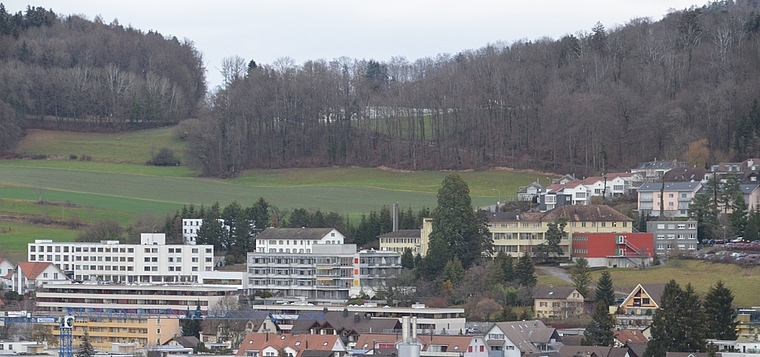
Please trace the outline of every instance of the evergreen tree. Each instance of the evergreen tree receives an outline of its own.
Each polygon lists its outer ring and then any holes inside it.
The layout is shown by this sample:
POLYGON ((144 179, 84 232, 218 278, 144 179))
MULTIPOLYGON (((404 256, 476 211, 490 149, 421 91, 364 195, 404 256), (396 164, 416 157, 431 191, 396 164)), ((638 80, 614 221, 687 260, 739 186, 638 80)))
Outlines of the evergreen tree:
POLYGON ((391 210, 388 206, 383 206, 380 211, 379 216, 379 228, 378 235, 387 233, 392 231, 393 226, 393 222, 391 210))
POLYGON ((568 237, 564 230, 567 224, 567 218, 562 217, 549 224, 548 222, 548 228, 545 234, 546 243, 541 243, 537 249, 537 253, 540 254, 548 259, 552 259, 561 256, 563 252, 560 246, 561 240, 568 237))
POLYGON ((760 205, 750 212, 744 234, 744 239, 751 242, 760 239, 760 205))
POLYGON ((650 327, 652 336, 643 357, 664 357, 667 352, 698 352, 706 350, 705 330, 706 319, 698 297, 690 284, 683 291, 673 279, 666 285, 661 298, 660 308, 655 311, 650 327))
POLYGON ((697 194, 694 197, 693 201, 690 205, 690 213, 691 217, 697 220, 697 230, 699 242, 709 239, 717 239, 722 236, 719 232, 719 226, 718 217, 719 211, 710 191, 708 189, 706 192, 697 194))
POLYGON ((401 264, 403 268, 409 269, 413 269, 414 267, 414 257, 410 248, 406 247, 408 248, 405 248, 401 256, 401 264))
POLYGON ((302 208, 296 208, 290 215, 288 225, 288 227, 293 228, 300 228, 311 227, 310 214, 306 209, 302 208))
POLYGON ((609 271, 605 270, 601 273, 600 278, 597 283, 595 295, 595 299, 597 302, 597 304, 604 303, 607 307, 613 305, 615 301, 614 291, 612 279, 609 271))
POLYGON ((613 316, 609 312, 609 308, 604 301, 598 300, 597 299, 594 312, 592 319, 586 327, 581 344, 585 346, 613 346, 614 342, 614 334, 613 330, 615 324, 613 316))
POLYGON ((200 305, 197 305, 196 310, 192 312, 188 309, 184 318, 181 323, 181 330, 182 336, 194 336, 198 339, 202 330, 201 321, 201 314, 200 305))
POLYGON ((733 295, 730 289, 726 288, 722 281, 718 281, 715 286, 711 287, 706 295, 703 303, 705 314, 709 317, 707 320, 707 338, 722 340, 734 340, 738 337, 735 330, 736 324, 735 319, 736 315, 733 306, 733 295))
POLYGON ((260 231, 268 227, 270 223, 270 204, 262 196, 248 209, 248 216, 252 219, 254 224, 257 231, 260 231))
POLYGON ((459 174, 453 173, 446 176, 438 193, 438 204, 433 213, 432 230, 429 237, 429 250, 424 260, 431 260, 430 264, 424 263, 427 277, 437 277, 443 267, 439 261, 447 262, 455 257, 459 259, 465 269, 469 268, 476 259, 492 249, 492 243, 484 215, 476 216, 472 206, 467 184, 459 174), (434 265, 432 260, 437 261, 434 265))
POLYGON ((91 357, 96 354, 95 350, 91 342, 88 331, 87 332, 86 328, 81 342, 75 354, 76 357, 91 357))
POLYGON ((590 269, 588 263, 586 259, 581 257, 576 259, 575 263, 571 269, 570 273, 570 277, 574 284, 575 289, 584 297, 589 297, 589 290, 588 290, 591 279, 590 269))
POLYGON ((520 285, 526 287, 531 288, 536 285, 537 279, 535 273, 535 267, 531 258, 526 252, 520 257, 518 261, 515 269, 518 281, 520 285))
POLYGON ((461 263, 458 258, 454 257, 453 259, 447 262, 445 266, 441 275, 441 279, 444 281, 450 281, 456 289, 460 284, 464 278, 465 274, 465 271, 461 263))
POLYGON ((731 205, 732 211, 729 217, 729 222, 733 235, 740 237, 744 237, 746 228, 748 224, 748 206, 744 198, 744 195, 740 192, 735 195, 733 201, 731 205))

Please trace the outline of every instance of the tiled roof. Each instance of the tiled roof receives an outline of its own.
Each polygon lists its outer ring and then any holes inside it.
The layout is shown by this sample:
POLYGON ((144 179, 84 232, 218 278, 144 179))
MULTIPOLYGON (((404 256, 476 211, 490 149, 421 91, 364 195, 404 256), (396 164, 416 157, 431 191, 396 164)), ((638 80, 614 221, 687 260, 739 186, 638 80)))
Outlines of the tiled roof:
POLYGON ((573 287, 552 287, 541 285, 542 286, 537 286, 533 294, 533 299, 565 299, 571 295, 576 289, 573 287))
POLYGON ((341 341, 339 336, 335 335, 299 334, 283 334, 281 335, 273 333, 251 333, 246 336, 242 342, 237 352, 237 356, 245 356, 247 350, 254 351, 261 351, 269 347, 279 351, 289 348, 295 350, 296 354, 292 357, 303 357, 303 352, 307 350, 328 351, 339 350, 345 352, 345 347, 341 341))
POLYGON ((324 313, 324 319, 319 320, 309 319, 298 319, 294 322, 290 334, 308 333, 313 328, 352 332, 356 334, 368 333, 374 331, 378 332, 386 330, 400 330, 401 326, 398 318, 378 318, 380 317, 367 318, 361 314, 346 311, 333 311, 324 313))
POLYGON ((532 320, 530 321, 502 322, 498 322, 494 325, 502 331, 509 340, 524 354, 541 352, 533 343, 548 343, 553 336, 557 334, 554 328, 548 327, 540 320, 532 320))
MULTIPOLYGON (((693 191, 702 184, 700 182, 666 182, 664 191, 672 192, 673 191, 693 191)), ((656 192, 660 191, 662 187, 662 183, 645 183, 637 190, 640 192, 656 192)))
POLYGON ((511 211, 513 212, 487 212, 486 215, 489 222, 500 222, 513 221, 520 220, 521 212, 511 211))
POLYGON ((604 205, 566 205, 557 207, 545 213, 541 219, 543 222, 552 222, 561 217, 565 218, 572 222, 573 221, 633 221, 632 219, 608 206, 604 205))
POLYGON ((399 230, 395 232, 391 232, 380 235, 379 237, 382 238, 402 237, 407 238, 419 238, 421 230, 419 229, 402 229, 404 230, 399 230))
POLYGON ((333 230, 333 228, 272 228, 270 227, 261 232, 255 239, 310 239, 310 240, 323 238, 333 230))
POLYGON ((52 263, 46 262, 19 262, 17 267, 21 269, 26 279, 30 280, 34 280, 38 278, 41 273, 50 266, 52 265, 52 263))
POLYGON ((633 329, 623 329, 615 331, 615 337, 621 344, 625 345, 631 343, 647 343, 648 339, 641 331, 633 329))
MULTIPOLYGON (((438 335, 430 336, 432 335, 418 335, 416 339, 422 343, 422 351, 430 351, 430 347, 443 345, 447 346, 446 351, 456 352, 458 351, 463 352, 467 352, 469 346, 475 336, 467 335, 448 335, 444 336, 438 335)), ((452 331, 453 334, 456 331, 452 331)))

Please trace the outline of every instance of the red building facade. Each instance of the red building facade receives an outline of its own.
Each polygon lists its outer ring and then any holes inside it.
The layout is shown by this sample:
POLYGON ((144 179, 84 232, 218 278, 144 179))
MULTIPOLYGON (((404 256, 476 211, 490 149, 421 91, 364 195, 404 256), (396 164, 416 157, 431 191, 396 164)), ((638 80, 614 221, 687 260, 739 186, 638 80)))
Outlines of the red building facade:
POLYGON ((652 233, 573 233, 572 238, 572 258, 586 258, 590 267, 607 267, 611 268, 622 267, 641 267, 651 265, 654 249, 654 238, 652 233))

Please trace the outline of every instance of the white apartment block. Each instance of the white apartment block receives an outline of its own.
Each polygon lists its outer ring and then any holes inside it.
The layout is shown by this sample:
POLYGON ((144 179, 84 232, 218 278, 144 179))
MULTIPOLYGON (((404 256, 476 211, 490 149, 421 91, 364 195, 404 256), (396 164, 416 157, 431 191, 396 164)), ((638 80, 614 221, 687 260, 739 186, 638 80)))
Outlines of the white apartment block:
MULTIPOLYGON (((182 221, 183 237, 185 244, 191 245, 195 245, 197 243, 197 239, 200 227, 201 227, 204 219, 183 219, 182 221)), ((224 219, 217 219, 229 232, 230 228, 224 224, 224 219)))
POLYGON ((76 281, 89 281, 93 280, 118 283, 162 283, 197 282, 199 273, 213 271, 213 262, 214 252, 213 245, 166 245, 164 233, 142 233, 141 244, 121 244, 117 241, 85 242, 54 242, 50 240, 36 240, 28 245, 28 262, 49 262, 54 264, 76 281))
POLYGON ((282 253, 312 253, 312 247, 319 244, 340 245, 344 244, 345 236, 336 230, 331 228, 267 228, 256 237, 256 253, 273 253, 277 252, 282 253))
POLYGON ((269 291, 275 300, 290 301, 307 300, 322 304, 343 303, 349 299, 364 293, 371 296, 377 291, 386 289, 385 280, 394 276, 401 269, 399 252, 365 250, 357 252, 355 244, 343 244, 344 236, 336 230, 327 228, 268 228, 257 236, 257 251, 248 253, 247 259, 248 271, 248 287, 251 292, 262 291, 269 291))

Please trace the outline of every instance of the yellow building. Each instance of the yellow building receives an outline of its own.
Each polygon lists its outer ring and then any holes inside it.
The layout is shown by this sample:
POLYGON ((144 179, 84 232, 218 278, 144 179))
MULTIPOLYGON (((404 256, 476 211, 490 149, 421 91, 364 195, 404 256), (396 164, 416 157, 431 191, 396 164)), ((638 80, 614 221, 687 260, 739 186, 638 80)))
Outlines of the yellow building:
POLYGON ((666 284, 658 283, 651 284, 638 284, 619 306, 618 313, 616 317, 620 325, 629 326, 649 326, 655 311, 660 307, 661 297, 666 284))
MULTIPOLYGON (((111 352, 113 343, 135 343, 139 346, 159 345, 167 341, 176 335, 180 335, 179 318, 157 318, 111 319, 107 318, 99 319, 77 318, 72 333, 73 344, 75 348, 80 344, 86 330, 94 348, 103 352, 111 352)), ((58 325, 54 325, 53 334, 57 340, 59 335, 58 325)))
MULTIPOLYGON (((608 206, 600 205, 573 205, 558 207, 550 211, 542 213, 488 212, 489 230, 492 236, 495 254, 504 253, 517 257, 526 253, 531 254, 536 246, 546 242, 545 235, 550 223, 554 223, 560 218, 564 218, 568 221, 565 227, 566 236, 561 241, 560 246, 563 252, 562 257, 569 258, 572 251, 572 242, 571 238, 573 233, 633 233, 633 220, 608 206)), ((404 240, 382 239, 385 235, 380 238, 380 250, 401 251, 406 248, 410 248, 414 252, 418 251, 424 258, 428 249, 429 236, 432 231, 433 218, 424 218, 422 227, 419 231, 419 241, 410 239, 404 240)))

